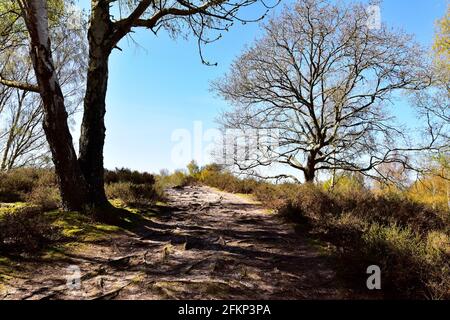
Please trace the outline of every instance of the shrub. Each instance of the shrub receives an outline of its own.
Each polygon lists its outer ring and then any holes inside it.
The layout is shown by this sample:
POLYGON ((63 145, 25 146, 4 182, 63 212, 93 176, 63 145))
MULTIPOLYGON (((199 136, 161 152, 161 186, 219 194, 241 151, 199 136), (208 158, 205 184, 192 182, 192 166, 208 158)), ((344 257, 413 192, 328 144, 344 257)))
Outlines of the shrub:
POLYGON ((34 187, 31 193, 27 197, 27 201, 35 205, 40 206, 44 210, 52 210, 57 208, 61 205, 61 200, 59 190, 56 186, 37 185, 39 186, 34 187))
POLYGON ((8 172, 0 173, 0 201, 7 202, 11 202, 24 201, 27 193, 31 192, 36 178, 36 171, 32 169, 15 169, 8 172))
POLYGON ((215 164, 211 165, 207 165, 200 170, 196 176, 198 177, 198 181, 207 185, 221 189, 229 192, 236 193, 240 193, 247 194, 254 193, 260 182, 254 179, 250 178, 241 179, 235 176, 231 173, 225 170, 219 165, 215 164))
POLYGON ((105 170, 105 174, 104 179, 106 184, 122 182, 129 182, 133 184, 155 184, 155 176, 147 172, 140 172, 135 170, 131 170, 126 168, 117 168, 113 171, 105 170))
POLYGON ((26 196, 26 200, 31 203, 39 206, 44 210, 50 210, 58 208, 60 206, 61 200, 57 182, 56 174, 52 171, 43 171, 34 182, 34 185, 30 193, 26 196))
POLYGON ((442 246, 448 246, 448 237, 441 233, 431 232, 426 236, 427 242, 418 234, 407 227, 402 228, 394 224, 389 226, 381 226, 377 224, 372 224, 362 237, 364 243, 362 256, 373 261, 382 268, 386 284, 389 290, 409 297, 450 298, 450 267, 447 254, 442 251, 442 246))
POLYGON ((106 194, 109 199, 119 199, 128 205, 148 205, 164 198, 162 185, 158 183, 154 175, 147 172, 141 172, 124 168, 117 168, 113 171, 109 170, 105 170, 105 190, 106 194))
POLYGON ((145 205, 153 203, 158 200, 160 196, 154 186, 149 184, 134 184, 130 182, 119 182, 117 183, 111 183, 107 185, 105 189, 108 198, 113 199, 120 199, 125 203, 129 205, 145 205))
POLYGON ((0 219, 0 251, 4 251, 9 253, 14 252, 21 252, 23 251, 32 252, 43 247, 47 243, 56 239, 57 235, 56 228, 52 227, 48 220, 44 217, 41 209, 37 207, 26 207, 12 212, 3 214, 0 219))
POLYGON ((193 176, 187 174, 182 170, 175 170, 174 173, 170 174, 166 174, 158 176, 156 180, 156 184, 158 188, 163 189, 169 187, 183 187, 197 182, 197 179, 193 176))
POLYGON ((8 202, 27 201, 28 196, 37 185, 42 185, 46 184, 51 185, 56 185, 56 179, 53 171, 49 169, 31 168, 18 168, 20 169, 15 169, 5 172, 0 173, 0 202, 8 202))

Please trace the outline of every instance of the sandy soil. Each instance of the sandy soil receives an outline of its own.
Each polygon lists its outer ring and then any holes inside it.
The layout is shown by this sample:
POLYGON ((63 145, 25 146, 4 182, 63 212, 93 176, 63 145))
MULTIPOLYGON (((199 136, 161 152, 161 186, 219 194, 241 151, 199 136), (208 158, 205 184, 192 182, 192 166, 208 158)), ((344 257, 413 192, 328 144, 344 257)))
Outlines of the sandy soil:
POLYGON ((26 261, 28 274, 13 277, 8 284, 0 288, 0 298, 7 299, 317 299, 348 298, 353 296, 336 277, 329 262, 302 235, 295 233, 293 227, 248 198, 218 191, 208 187, 194 186, 168 190, 169 204, 164 214, 152 217, 135 230, 124 232, 112 240, 86 245, 59 259, 46 263, 31 260, 26 261), (72 271, 67 268, 76 265, 81 273, 81 289, 68 289, 67 280, 72 271))

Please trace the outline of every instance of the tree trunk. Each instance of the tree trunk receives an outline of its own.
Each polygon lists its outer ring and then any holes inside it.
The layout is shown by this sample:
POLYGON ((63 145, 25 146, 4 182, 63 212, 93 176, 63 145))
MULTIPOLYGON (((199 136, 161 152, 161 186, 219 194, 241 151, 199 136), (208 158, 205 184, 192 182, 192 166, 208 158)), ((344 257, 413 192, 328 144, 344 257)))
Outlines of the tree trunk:
POLYGON ((315 167, 315 153, 310 153, 308 157, 306 167, 304 171, 305 182, 310 183, 314 182, 316 170, 315 167))
POLYGON ((81 128, 81 133, 79 147, 79 163, 84 176, 88 184, 90 205, 94 208, 108 208, 110 205, 106 197, 104 189, 104 177, 103 152, 105 137, 105 130, 104 118, 106 111, 105 103, 108 78, 108 61, 111 50, 111 46, 109 38, 112 33, 112 27, 109 20, 109 5, 107 1, 99 2, 94 1, 92 7, 92 13, 88 35, 89 45, 89 64, 88 68, 86 93, 84 101, 84 113, 81 128))
POLYGON ((67 123, 68 115, 65 108, 64 99, 56 73, 53 61, 51 50, 50 39, 48 33, 48 23, 46 5, 46 1, 42 0, 36 0, 32 1, 24 1, 20 2, 30 36, 30 54, 39 88, 40 95, 43 101, 44 119, 43 127, 50 147, 57 177, 59 183, 60 191, 64 208, 68 210, 84 210, 85 208, 87 193, 86 184, 81 172, 73 145, 72 137, 67 123))

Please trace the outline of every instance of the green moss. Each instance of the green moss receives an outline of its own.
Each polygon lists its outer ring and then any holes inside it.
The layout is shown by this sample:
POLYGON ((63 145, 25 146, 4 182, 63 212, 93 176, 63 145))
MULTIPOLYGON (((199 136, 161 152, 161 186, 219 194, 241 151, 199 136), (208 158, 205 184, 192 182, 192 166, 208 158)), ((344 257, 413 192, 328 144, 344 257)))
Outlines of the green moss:
POLYGON ((99 230, 104 231, 110 232, 119 231, 120 229, 119 227, 111 225, 101 224, 96 224, 94 227, 99 230))
POLYGON ((109 238, 122 229, 113 225, 104 224, 96 222, 87 215, 77 212, 69 212, 54 211, 46 213, 46 215, 53 220, 52 225, 60 229, 61 234, 65 237, 77 241, 85 241, 89 242, 93 241, 97 241, 109 238))
POLYGON ((113 200, 109 200, 109 201, 113 206, 118 208, 122 208, 126 207, 126 204, 120 199, 111 199, 113 200))
POLYGON ((44 260, 51 260, 49 261, 57 260, 61 260, 66 258, 65 252, 67 251, 61 246, 55 246, 49 248, 44 251, 41 257, 44 260))
POLYGON ((132 283, 137 284, 142 283, 145 279, 145 275, 144 273, 140 273, 131 279, 132 283))
POLYGON ((5 214, 12 213, 16 212, 18 210, 32 205, 24 202, 16 202, 14 203, 0 203, 0 218, 5 214))

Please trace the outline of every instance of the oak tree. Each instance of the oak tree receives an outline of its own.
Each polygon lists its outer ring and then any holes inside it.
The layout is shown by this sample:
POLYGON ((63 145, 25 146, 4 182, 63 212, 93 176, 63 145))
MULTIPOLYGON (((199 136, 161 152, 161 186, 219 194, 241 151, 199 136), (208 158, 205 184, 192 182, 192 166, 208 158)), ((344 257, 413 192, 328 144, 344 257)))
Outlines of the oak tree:
MULTIPOLYGON (((407 35, 382 25, 380 29, 374 29, 367 25, 369 17, 365 7, 360 4, 347 4, 315 0, 299 0, 295 5, 287 7, 280 16, 272 19, 264 26, 265 34, 236 59, 227 75, 213 84, 213 88, 222 97, 233 105, 232 109, 224 113, 221 122, 224 128, 234 128, 242 130, 256 130, 259 141, 265 141, 268 135, 278 140, 277 146, 262 145, 259 151, 242 159, 235 159, 233 164, 249 174, 267 177, 260 169, 264 167, 290 167, 301 173, 306 181, 313 181, 319 171, 332 172, 336 170, 362 173, 367 176, 379 177, 380 164, 397 163, 407 168, 411 166, 409 154, 429 146, 410 145, 408 134, 393 118, 389 111, 390 102, 396 92, 403 90, 417 90, 425 87, 428 78, 423 50, 407 35), (261 158, 265 150, 268 155, 261 158)), ((290 170, 270 178, 287 178, 290 170)))

